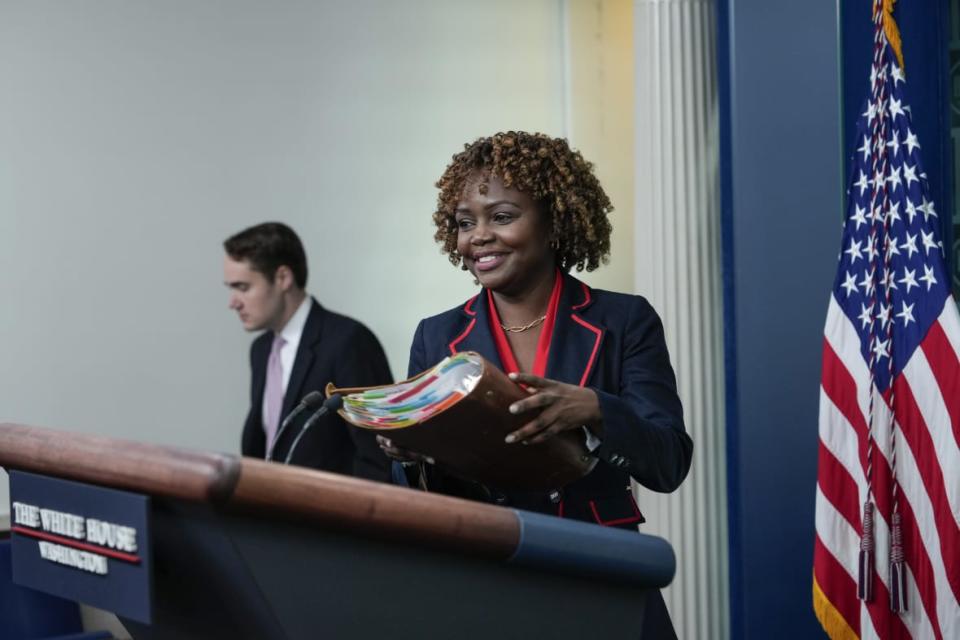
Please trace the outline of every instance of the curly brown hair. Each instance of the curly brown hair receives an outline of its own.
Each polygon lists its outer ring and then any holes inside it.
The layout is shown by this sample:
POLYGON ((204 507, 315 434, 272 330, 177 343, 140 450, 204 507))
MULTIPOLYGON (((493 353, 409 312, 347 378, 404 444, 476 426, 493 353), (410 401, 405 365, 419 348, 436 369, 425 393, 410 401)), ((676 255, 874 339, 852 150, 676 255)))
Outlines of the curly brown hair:
POLYGON ((614 209, 592 170, 593 165, 584 159, 579 152, 570 148, 566 140, 537 133, 508 131, 477 139, 455 155, 436 185, 440 190, 437 207, 432 216, 437 229, 434 237, 453 265, 461 265, 462 257, 457 250, 457 228, 455 210, 468 179, 478 171, 481 176, 480 188, 484 193, 490 174, 497 176, 506 186, 529 194, 552 219, 551 239, 558 244, 556 251, 558 266, 565 272, 571 269, 592 271, 609 260, 611 227, 607 214, 614 209))

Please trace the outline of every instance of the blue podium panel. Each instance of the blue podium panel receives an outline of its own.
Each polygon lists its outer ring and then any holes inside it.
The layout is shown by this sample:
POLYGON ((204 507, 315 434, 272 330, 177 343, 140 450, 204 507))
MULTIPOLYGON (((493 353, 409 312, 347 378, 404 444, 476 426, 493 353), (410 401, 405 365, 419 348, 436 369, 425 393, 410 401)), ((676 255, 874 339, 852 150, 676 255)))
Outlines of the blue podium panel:
POLYGON ((10 471, 12 570, 13 581, 17 584, 72 600, 77 600, 146 623, 150 623, 152 610, 151 593, 152 574, 149 517, 150 498, 142 495, 17 471, 10 471))

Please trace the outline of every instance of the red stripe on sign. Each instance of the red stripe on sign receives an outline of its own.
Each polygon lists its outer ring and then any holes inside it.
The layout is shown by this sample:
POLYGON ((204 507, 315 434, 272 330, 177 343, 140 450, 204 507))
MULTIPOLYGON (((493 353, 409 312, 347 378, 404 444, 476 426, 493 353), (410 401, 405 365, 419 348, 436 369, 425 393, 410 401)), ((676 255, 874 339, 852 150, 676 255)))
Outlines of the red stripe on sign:
POLYGON ((956 548, 960 540, 960 529, 955 518, 947 495, 944 475, 937 457, 937 451, 925 422, 916 403, 915 397, 908 381, 901 375, 895 381, 894 386, 896 402, 895 413, 903 435, 913 454, 926 492, 930 500, 940 541, 940 549, 948 581, 956 599, 960 600, 960 556, 960 549, 956 548))
POLYGON ((136 564, 140 564, 140 557, 138 556, 125 553, 82 542, 72 539, 20 526, 12 526, 11 531, 25 536, 41 539, 77 549, 87 551, 131 563, 136 564))

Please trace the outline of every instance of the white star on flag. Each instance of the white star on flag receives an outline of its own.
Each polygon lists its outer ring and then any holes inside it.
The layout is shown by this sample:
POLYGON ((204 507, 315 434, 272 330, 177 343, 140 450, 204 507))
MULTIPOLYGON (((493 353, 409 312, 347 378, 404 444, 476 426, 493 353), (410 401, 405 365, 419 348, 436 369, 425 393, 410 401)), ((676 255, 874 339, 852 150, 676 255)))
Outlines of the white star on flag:
POLYGON ((901 312, 896 314, 896 317, 902 318, 904 321, 905 328, 911 321, 915 321, 913 314, 913 310, 914 304, 907 305, 905 301, 901 302, 902 306, 901 312))
POLYGON ((900 280, 898 282, 905 285, 907 294, 909 294, 911 287, 920 287, 915 278, 916 270, 904 268, 904 277, 900 280))

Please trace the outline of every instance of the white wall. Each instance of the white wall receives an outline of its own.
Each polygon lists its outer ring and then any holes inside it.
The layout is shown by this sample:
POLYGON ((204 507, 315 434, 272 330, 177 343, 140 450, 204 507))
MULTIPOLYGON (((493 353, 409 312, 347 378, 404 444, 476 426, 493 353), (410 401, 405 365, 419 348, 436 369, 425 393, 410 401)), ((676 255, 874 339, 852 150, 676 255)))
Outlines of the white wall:
MULTIPOLYGON (((221 281, 222 239, 247 225, 274 218, 297 228, 307 247, 311 271, 309 288, 326 306, 364 320, 382 340, 396 376, 405 373, 408 342, 418 319, 455 305, 474 291, 470 277, 448 264, 432 239, 433 183, 464 141, 510 127, 564 136, 567 127, 587 132, 572 141, 597 163, 602 182, 610 175, 616 228, 628 231, 613 246, 630 246, 632 207, 628 168, 631 134, 620 137, 612 122, 595 117, 624 77, 618 96, 630 100, 630 51, 613 56, 627 66, 604 74, 601 33, 593 22, 569 21, 565 1, 378 2, 128 1, 0 1, 0 394, 0 419, 205 449, 236 451, 248 399, 248 336, 230 311, 221 281), (591 34, 591 64, 576 66, 564 26, 591 34), (607 88, 571 110, 570 97, 587 77, 607 88)), ((589 280, 626 290, 632 286, 632 256, 623 252, 589 280)), ((7 510, 6 482, 0 480, 0 512, 7 510)), ((591 6, 617 5, 629 9, 629 2, 595 2, 591 6)))

